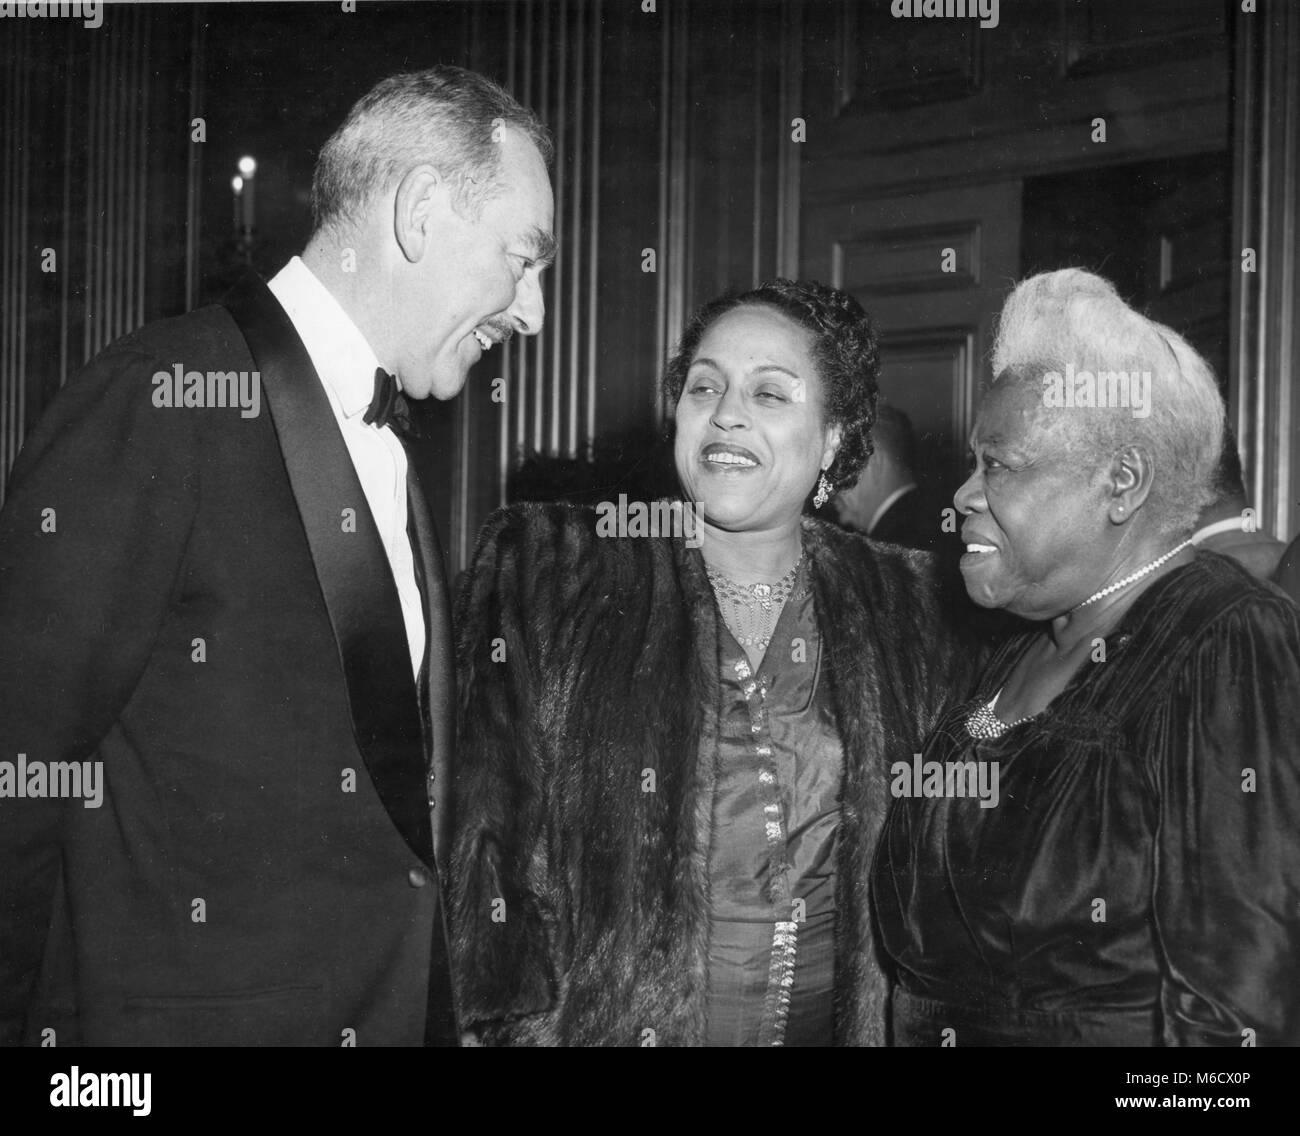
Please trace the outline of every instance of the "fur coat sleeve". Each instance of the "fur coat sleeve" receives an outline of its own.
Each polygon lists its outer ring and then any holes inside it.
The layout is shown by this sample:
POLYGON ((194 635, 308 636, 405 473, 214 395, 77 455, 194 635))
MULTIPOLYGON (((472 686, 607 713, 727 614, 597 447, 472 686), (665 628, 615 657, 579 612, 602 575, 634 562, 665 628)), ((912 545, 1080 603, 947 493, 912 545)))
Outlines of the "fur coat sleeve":
POLYGON ((526 519, 517 512, 501 511, 489 519, 481 534, 474 562, 460 596, 456 621, 458 674, 457 731, 460 743, 454 789, 450 919, 454 931, 459 1021, 467 1028, 546 1012, 555 1001, 556 965, 553 955, 558 901, 550 878, 544 830, 550 764, 543 730, 545 683, 541 680, 557 648, 545 617, 563 602, 557 550, 535 540, 520 539, 526 519))

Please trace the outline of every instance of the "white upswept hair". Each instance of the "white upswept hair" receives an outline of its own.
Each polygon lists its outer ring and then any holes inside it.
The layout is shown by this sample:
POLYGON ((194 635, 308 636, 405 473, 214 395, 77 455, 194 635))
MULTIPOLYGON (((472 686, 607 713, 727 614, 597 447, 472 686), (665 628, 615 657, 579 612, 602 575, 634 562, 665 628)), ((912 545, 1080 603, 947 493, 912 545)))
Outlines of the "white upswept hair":
POLYGON ((1058 444, 1096 469, 1127 445, 1142 448, 1154 465, 1153 485, 1146 503, 1162 532, 1183 534, 1192 531, 1203 508, 1214 498, 1213 477, 1221 449, 1225 419, 1224 403, 1212 369, 1187 341, 1171 329, 1140 314, 1123 301, 1109 281, 1081 269, 1071 268, 1029 276, 1014 289, 1002 309, 993 353, 994 382, 1012 380, 1041 390, 1045 372, 1065 374, 1070 363, 1076 372, 1150 372, 1150 407, 1146 417, 1135 417, 1129 407, 1101 407, 1038 414, 1038 423, 1058 444))

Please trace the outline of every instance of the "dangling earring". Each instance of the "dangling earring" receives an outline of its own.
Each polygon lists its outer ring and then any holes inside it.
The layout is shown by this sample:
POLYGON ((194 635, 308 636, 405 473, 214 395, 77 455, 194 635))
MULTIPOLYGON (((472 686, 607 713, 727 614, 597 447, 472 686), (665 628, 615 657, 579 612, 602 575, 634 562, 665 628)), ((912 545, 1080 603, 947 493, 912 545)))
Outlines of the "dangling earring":
POLYGON ((814 509, 820 509, 827 501, 831 493, 831 486, 826 477, 824 470, 819 477, 817 490, 813 500, 814 509))

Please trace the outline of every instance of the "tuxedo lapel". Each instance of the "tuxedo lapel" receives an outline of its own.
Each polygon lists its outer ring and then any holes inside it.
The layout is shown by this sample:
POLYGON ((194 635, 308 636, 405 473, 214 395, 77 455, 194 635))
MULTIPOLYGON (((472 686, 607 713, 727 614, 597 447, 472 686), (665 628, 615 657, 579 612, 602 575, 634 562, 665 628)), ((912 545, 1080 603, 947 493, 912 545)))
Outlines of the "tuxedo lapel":
POLYGON ((450 805, 450 778, 452 761, 454 680, 450 606, 442 553, 435 526, 412 462, 408 460, 407 491, 410 535, 414 550, 426 615, 426 654, 421 676, 420 694, 429 752, 429 779, 434 845, 437 862, 444 870, 449 863, 450 805))
POLYGON ((222 300, 242 332, 257 367, 335 637, 346 682, 357 743, 381 801, 411 849, 430 866, 433 859, 420 714, 399 598, 383 546, 346 446, 312 362, 286 313, 263 283, 250 274, 222 300))

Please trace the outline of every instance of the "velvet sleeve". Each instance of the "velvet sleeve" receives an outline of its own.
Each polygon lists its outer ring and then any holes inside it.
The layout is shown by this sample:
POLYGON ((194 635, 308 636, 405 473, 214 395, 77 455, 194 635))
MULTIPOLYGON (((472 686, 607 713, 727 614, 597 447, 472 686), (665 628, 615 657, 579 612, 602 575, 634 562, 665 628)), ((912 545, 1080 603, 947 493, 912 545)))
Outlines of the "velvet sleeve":
POLYGON ((471 1028, 545 1012, 555 1003, 554 906, 551 902, 546 838, 547 770, 541 702, 542 667, 540 618, 532 618, 531 573, 519 514, 502 511, 488 520, 459 599, 456 624, 458 669, 457 744, 449 915, 461 1022, 471 1028))
POLYGON ((1149 756, 1159 802, 1153 909, 1157 944, 1164 962, 1161 1001, 1165 1045, 1300 1045, 1300 611, 1280 596, 1254 594, 1217 618, 1183 663, 1153 731, 1149 756))

